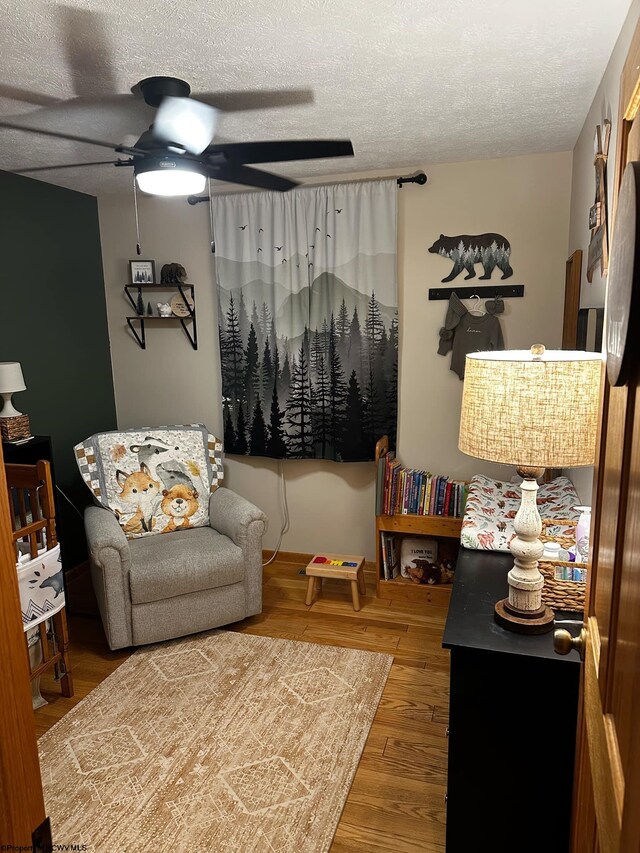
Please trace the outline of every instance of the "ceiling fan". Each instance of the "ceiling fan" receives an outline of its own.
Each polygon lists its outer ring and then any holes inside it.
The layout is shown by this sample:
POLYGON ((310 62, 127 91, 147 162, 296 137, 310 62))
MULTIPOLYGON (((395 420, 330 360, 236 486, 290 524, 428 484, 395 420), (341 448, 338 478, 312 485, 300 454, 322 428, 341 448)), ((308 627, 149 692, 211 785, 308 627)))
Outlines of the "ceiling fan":
MULTIPOLYGON (((132 93, 141 97, 148 106, 157 109, 153 123, 133 145, 98 140, 50 129, 30 127, 19 121, 0 121, 0 127, 88 144, 112 150, 127 159, 44 166, 13 170, 21 174, 99 165, 133 168, 136 182, 141 191, 155 195, 174 196, 198 194, 204 190, 208 178, 270 190, 285 191, 297 186, 297 182, 247 165, 252 164, 347 156, 353 156, 353 146, 349 140, 308 140, 213 143, 219 111, 238 108, 232 102, 221 110, 201 100, 190 97, 191 89, 188 83, 175 77, 157 76, 144 79, 132 88, 132 93)), ((238 93, 241 108, 254 109, 260 105, 262 92, 238 93)), ((269 101, 278 102, 277 95, 286 93, 264 92, 264 106, 270 106, 269 101)), ((224 104, 224 94, 216 99, 224 104)), ((294 101, 299 93, 292 92, 294 101)))

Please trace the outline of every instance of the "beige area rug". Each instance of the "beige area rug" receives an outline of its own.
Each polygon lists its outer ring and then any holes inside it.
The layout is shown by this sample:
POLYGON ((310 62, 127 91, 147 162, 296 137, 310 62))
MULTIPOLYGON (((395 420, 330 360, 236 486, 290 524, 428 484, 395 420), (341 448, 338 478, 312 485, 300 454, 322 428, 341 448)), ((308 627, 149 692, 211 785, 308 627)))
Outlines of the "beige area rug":
POLYGON ((393 659, 376 653, 219 631, 140 649, 38 741, 46 806, 56 844, 86 844, 90 853, 184 853, 321 853, 329 848, 393 659))

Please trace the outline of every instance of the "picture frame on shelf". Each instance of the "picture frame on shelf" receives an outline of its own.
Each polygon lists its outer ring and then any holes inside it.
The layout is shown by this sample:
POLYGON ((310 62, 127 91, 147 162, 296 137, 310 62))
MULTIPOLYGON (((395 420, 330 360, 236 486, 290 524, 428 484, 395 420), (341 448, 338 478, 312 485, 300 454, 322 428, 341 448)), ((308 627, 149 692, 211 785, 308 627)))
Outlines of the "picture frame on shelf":
POLYGON ((137 259, 129 261, 130 278, 131 284, 135 285, 140 284, 153 284, 156 282, 155 275, 155 260, 141 260, 137 259))

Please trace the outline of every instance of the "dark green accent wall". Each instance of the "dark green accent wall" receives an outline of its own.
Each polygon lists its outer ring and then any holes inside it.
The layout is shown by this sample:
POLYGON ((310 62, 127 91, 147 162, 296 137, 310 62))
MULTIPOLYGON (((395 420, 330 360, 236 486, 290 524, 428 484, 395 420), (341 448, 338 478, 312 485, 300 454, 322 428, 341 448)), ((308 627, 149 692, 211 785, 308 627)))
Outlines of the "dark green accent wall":
MULTIPOLYGON (((90 494, 79 475, 73 456, 73 445, 93 433, 117 427, 107 322, 97 203, 92 196, 0 171, 0 361, 20 361, 28 390, 14 395, 15 408, 29 415, 32 433, 52 436, 56 483, 81 510, 90 500, 90 494)), ((86 559, 86 546, 82 521, 64 499, 58 496, 59 524, 64 566, 68 569, 86 559)))

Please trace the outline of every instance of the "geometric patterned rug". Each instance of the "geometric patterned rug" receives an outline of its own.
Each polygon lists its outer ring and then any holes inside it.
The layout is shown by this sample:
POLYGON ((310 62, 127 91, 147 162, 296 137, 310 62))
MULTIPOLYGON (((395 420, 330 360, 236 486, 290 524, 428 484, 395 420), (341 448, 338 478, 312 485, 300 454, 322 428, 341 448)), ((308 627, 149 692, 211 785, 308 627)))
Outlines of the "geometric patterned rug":
POLYGON ((389 655, 223 631, 216 631, 139 649, 39 740, 40 760, 46 807, 56 844, 85 845, 90 853, 158 853, 325 853, 330 845, 393 660, 389 655))

